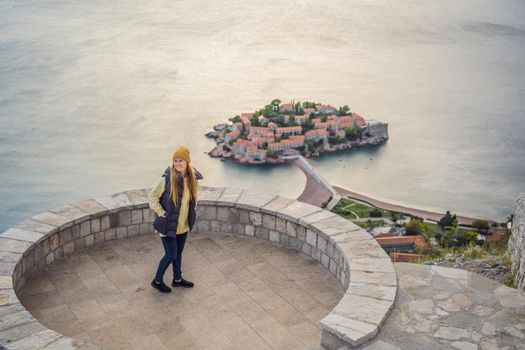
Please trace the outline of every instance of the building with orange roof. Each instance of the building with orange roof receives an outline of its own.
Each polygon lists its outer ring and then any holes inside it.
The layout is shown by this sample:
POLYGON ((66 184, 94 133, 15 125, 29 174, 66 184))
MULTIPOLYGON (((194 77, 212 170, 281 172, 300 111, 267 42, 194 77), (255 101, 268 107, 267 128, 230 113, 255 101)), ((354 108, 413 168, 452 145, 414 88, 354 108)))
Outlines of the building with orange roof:
POLYGON ((303 115, 298 115, 294 117, 296 122, 298 125, 302 125, 306 124, 306 122, 310 119, 309 115, 305 115, 307 114, 303 115))
POLYGON ((329 132, 327 130, 323 129, 312 129, 314 130, 307 131, 304 136, 305 136, 305 140, 316 140, 316 141, 325 139, 329 136, 329 132))
POLYGON ((270 131, 267 127, 264 127, 250 126, 248 129, 249 132, 252 133, 256 134, 261 135, 270 131))
POLYGON ((291 103, 283 103, 285 104, 281 104, 279 108, 279 112, 294 112, 295 110, 294 105, 291 103))
POLYGON ((356 122, 362 127, 366 126, 367 123, 366 122, 363 117, 362 117, 356 113, 354 113, 352 112, 351 116, 355 122, 356 122))
POLYGON ((391 255, 390 256, 394 262, 412 262, 418 260, 421 256, 420 254, 402 253, 393 252, 389 254, 391 255))
POLYGON ((329 125, 328 122, 323 122, 319 121, 319 122, 314 123, 314 128, 317 129, 327 129, 329 125))
POLYGON ((247 147, 250 146, 254 145, 254 143, 250 141, 243 139, 238 139, 233 143, 232 148, 233 153, 238 154, 245 154, 246 152, 247 147))
POLYGON ((382 248, 388 253, 395 251, 398 252, 413 252, 417 248, 426 248, 427 246, 426 241, 424 237, 420 235, 414 236, 405 236, 385 237, 375 238, 382 248))
POLYGON ((249 158, 254 159, 258 158, 256 159, 265 160, 266 158, 266 150, 260 148, 255 145, 251 146, 248 146, 246 152, 246 154, 249 158))
POLYGON ((286 139, 279 142, 269 143, 268 146, 268 150, 277 151, 304 146, 304 136, 302 136, 302 137, 286 139))
POLYGON ((314 108, 304 108, 303 110, 305 114, 306 115, 310 115, 315 113, 316 111, 316 109, 314 108))
POLYGON ((269 121, 270 120, 263 115, 260 115, 258 118, 259 123, 262 125, 264 125, 268 124, 269 121))
POLYGON ((336 108, 328 104, 329 105, 325 105, 321 104, 320 105, 316 105, 316 111, 319 113, 327 114, 332 113, 337 113, 338 111, 336 108))
POLYGON ((295 126, 291 127, 277 127, 276 132, 276 133, 280 135, 287 134, 301 134, 302 132, 302 127, 298 126, 295 126))
POLYGON ((241 122, 235 122, 237 123, 233 123, 231 129, 234 130, 238 130, 242 131, 243 129, 243 123, 241 122))
POLYGON ((341 139, 346 137, 346 133, 345 130, 337 130, 335 131, 335 135, 337 138, 341 138, 341 139))
POLYGON ((227 142, 231 142, 238 138, 240 135, 241 131, 239 130, 235 130, 231 132, 226 134, 225 137, 225 141, 227 142))
POLYGON ((244 114, 242 115, 241 116, 241 120, 244 125, 246 128, 250 126, 251 126, 251 124, 250 117, 249 117, 244 114))

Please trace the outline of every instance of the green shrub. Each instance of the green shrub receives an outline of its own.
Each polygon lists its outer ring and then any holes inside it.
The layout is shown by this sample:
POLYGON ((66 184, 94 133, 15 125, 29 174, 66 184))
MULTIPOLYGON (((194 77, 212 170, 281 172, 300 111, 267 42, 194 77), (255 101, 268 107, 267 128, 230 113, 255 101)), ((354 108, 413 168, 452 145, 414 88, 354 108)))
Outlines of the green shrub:
POLYGON ((405 227, 405 231, 406 235, 420 235, 423 231, 422 223, 420 221, 416 220, 411 220, 405 227))
POLYGON ((382 211, 377 208, 375 208, 371 210, 370 211, 369 213, 370 217, 382 217, 382 211))

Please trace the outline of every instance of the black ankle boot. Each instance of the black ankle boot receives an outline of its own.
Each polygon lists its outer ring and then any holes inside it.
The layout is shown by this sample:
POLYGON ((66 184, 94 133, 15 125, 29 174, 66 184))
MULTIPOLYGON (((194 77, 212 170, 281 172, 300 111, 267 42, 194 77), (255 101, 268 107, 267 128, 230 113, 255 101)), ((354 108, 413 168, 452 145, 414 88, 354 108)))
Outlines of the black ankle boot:
POLYGON ((154 279, 151 283, 152 287, 158 290, 163 293, 169 293, 171 292, 171 288, 169 288, 162 280, 160 283, 156 283, 154 279))
POLYGON ((172 282, 172 286, 175 287, 181 287, 190 288, 194 286, 193 282, 188 281, 182 278, 180 279, 182 280, 178 281, 173 280, 172 282))

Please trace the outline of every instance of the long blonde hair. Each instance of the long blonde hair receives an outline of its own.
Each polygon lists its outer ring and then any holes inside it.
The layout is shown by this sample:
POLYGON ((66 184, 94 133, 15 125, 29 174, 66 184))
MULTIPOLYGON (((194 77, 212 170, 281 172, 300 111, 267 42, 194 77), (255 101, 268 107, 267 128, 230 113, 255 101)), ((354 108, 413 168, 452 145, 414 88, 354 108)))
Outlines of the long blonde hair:
MULTIPOLYGON (((187 176, 191 199, 196 202, 197 198, 198 186, 197 180, 192 166, 188 162, 186 165, 186 171, 185 176, 187 176)), ((176 170, 172 161, 170 168, 170 194, 173 202, 177 207, 178 203, 178 182, 176 176, 178 174, 176 170)), ((183 183, 184 186, 184 180, 183 183)))

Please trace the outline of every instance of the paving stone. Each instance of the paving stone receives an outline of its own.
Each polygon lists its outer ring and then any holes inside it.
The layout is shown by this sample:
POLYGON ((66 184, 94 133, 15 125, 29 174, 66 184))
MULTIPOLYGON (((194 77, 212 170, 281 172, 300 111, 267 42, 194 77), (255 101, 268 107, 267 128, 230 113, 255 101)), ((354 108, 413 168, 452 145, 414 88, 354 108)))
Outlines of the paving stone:
MULTIPOLYGON (((0 290, 0 306, 4 306, 12 304, 18 303, 18 299, 13 288, 8 288, 0 290)), ((4 311, 8 309, 3 309, 4 311)), ((6 276, 9 277, 11 276, 6 276)))
POLYGON ((469 333, 465 330, 460 328, 452 327, 439 327, 433 335, 436 337, 445 339, 450 340, 455 340, 463 338, 470 338, 470 337, 469 333))
POLYGON ((345 232, 361 230, 361 228, 353 223, 339 216, 335 216, 318 221, 311 224, 311 227, 322 232, 326 235, 330 236, 345 232))
POLYGON ((352 275, 352 279, 346 292, 355 295, 366 296, 378 299, 393 301, 395 300, 397 286, 382 285, 363 283, 359 283, 353 282, 354 279, 352 275))
POLYGON ((478 348, 479 347, 475 344, 470 342, 464 341, 455 341, 457 342, 452 342, 451 344, 454 348, 462 350, 477 350, 478 348))
POLYGON ((426 299, 422 300, 415 300, 408 303, 409 310, 411 313, 420 314, 424 314, 428 315, 433 313, 433 309, 434 305, 432 300, 426 299))
POLYGON ((480 349, 485 350, 497 350, 498 348, 497 344, 497 340, 493 338, 489 339, 484 339, 479 343, 480 347, 480 349))
POLYGON ((496 334, 496 328, 493 324, 489 322, 485 322, 482 327, 481 330, 482 333, 487 336, 495 336, 496 334))
POLYGON ((286 207, 290 204, 295 201, 295 200, 278 196, 274 198, 268 203, 261 208, 262 213, 268 213, 272 214, 277 213, 282 209, 286 207))
POLYGON ((374 271, 386 273, 395 273, 392 264, 390 260, 385 258, 359 258, 351 260, 350 265, 350 271, 374 271))
POLYGON ((396 286, 397 284, 396 277, 395 273, 386 273, 374 271, 360 271, 352 271, 352 282, 361 283, 366 283, 383 285, 388 286, 396 286))
POLYGON ((336 306, 332 309, 331 313, 346 317, 355 320, 377 325, 381 324, 387 315, 394 302, 391 301, 381 300, 368 297, 349 294, 346 293, 336 306))
POLYGON ((13 239, 26 241, 31 242, 37 242, 37 241, 45 236, 45 234, 40 232, 35 231, 31 231, 23 229, 13 228, 11 228, 1 233, 0 237, 11 238, 13 239))
POLYGON ((337 314, 331 313, 321 320, 321 327, 328 332, 334 334, 348 342, 352 345, 355 346, 362 344, 373 337, 378 332, 378 326, 374 325, 337 314))
POLYGON ((505 307, 510 308, 514 308, 516 311, 518 313, 525 316, 525 294, 516 294, 515 290, 504 285, 500 285, 495 289, 494 294, 498 301, 505 307))
POLYGON ((234 206, 241 194, 244 190, 240 188, 234 188, 228 187, 224 189, 224 190, 216 201, 217 206, 218 205, 227 206, 234 206))
POLYGON ((445 319, 441 319, 441 324, 453 327, 462 328, 466 330, 472 331, 480 328, 482 322, 478 316, 471 313, 462 311, 463 312, 458 312, 451 315, 445 319))
POLYGON ((301 224, 307 226, 314 223, 325 219, 334 218, 338 216, 338 215, 331 212, 327 210, 320 210, 322 211, 317 211, 310 214, 306 216, 299 218, 299 224, 301 224))
POLYGON ((256 211, 260 211, 260 208, 267 204, 274 199, 276 195, 266 193, 256 192, 248 190, 244 190, 239 197, 235 205, 235 206, 239 208, 252 210, 256 211))
POLYGON ((50 210, 50 212, 66 218, 70 221, 74 221, 79 220, 85 218, 90 214, 86 212, 77 207, 75 207, 71 205, 68 205, 60 207, 50 210))
POLYGON ((132 203, 137 206, 143 204, 148 204, 149 202, 148 195, 147 193, 146 195, 142 189, 138 189, 134 190, 129 190, 124 192, 132 203))
POLYGON ((210 205, 215 205, 217 200, 219 199, 223 192, 224 192, 225 188, 221 187, 207 187, 203 186, 199 188, 199 201, 201 204, 210 205))
POLYGON ((72 220, 69 220, 71 219, 56 214, 49 211, 45 211, 33 216, 31 219, 38 222, 57 227, 65 224, 72 220))
POLYGON ((51 330, 44 330, 37 333, 32 334, 17 341, 13 342, 9 344, 9 349, 17 350, 28 349, 26 350, 33 349, 38 349, 43 347, 57 340, 63 336, 51 330))
POLYGON ((116 193, 109 195, 92 198, 98 203, 111 211, 110 212, 117 209, 121 210, 125 208, 133 206, 133 202, 130 199, 127 194, 122 192, 123 193, 116 193))
POLYGON ((471 337, 473 341, 477 344, 478 344, 483 337, 483 334, 479 333, 481 332, 474 331, 472 332, 471 333, 471 337))
POLYGON ((284 208, 281 208, 277 214, 280 217, 294 223, 299 223, 299 218, 305 217, 314 213, 321 212, 322 209, 296 200, 292 202, 284 208))
POLYGON ((30 219, 27 219, 15 225, 14 228, 30 231, 34 231, 39 232, 46 234, 55 230, 56 226, 41 222, 30 219))
POLYGON ((377 341, 373 341, 371 344, 364 347, 363 350, 401 350, 400 348, 396 346, 386 342, 379 340, 377 341))
POLYGON ((5 238, 0 236, 0 251, 7 252, 24 253, 32 244, 31 242, 23 241, 21 241, 13 239, 5 238))
POLYGON ((460 307, 451 300, 447 299, 449 300, 445 300, 438 303, 437 306, 444 310, 448 312, 455 312, 460 311, 460 307))
POLYGON ((104 206, 92 199, 87 199, 89 200, 78 201, 80 202, 71 203, 70 205, 86 213, 90 214, 94 214, 104 212, 108 210, 104 206))
POLYGON ((460 281, 467 282, 469 278, 469 274, 468 271, 459 269, 441 267, 439 266, 432 266, 432 273, 450 279, 455 279, 460 281))

